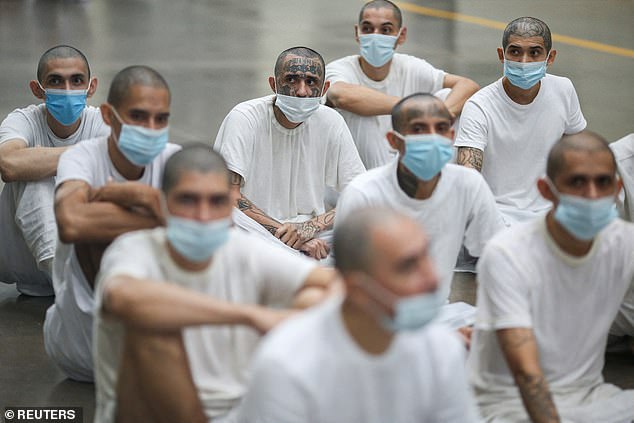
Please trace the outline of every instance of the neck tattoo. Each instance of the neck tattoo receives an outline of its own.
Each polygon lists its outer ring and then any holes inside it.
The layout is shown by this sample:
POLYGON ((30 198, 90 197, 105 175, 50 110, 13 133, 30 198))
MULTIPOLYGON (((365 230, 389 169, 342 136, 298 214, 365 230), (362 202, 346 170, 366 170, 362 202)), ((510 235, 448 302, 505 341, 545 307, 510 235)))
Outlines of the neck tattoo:
POLYGON ((397 167, 397 177, 398 183, 401 189, 411 198, 415 197, 418 186, 418 182, 417 178, 413 175, 405 171, 400 164, 397 167))

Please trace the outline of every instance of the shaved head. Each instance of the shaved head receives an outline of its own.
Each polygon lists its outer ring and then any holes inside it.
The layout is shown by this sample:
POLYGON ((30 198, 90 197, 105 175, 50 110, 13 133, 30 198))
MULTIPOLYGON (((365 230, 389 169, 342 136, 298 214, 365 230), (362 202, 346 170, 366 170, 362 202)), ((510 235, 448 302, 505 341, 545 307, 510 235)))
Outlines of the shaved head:
POLYGON ((227 185, 229 184, 229 172, 225 161, 221 155, 213 150, 210 146, 202 143, 195 143, 185 147, 171 156, 167 161, 165 165, 162 182, 162 190, 166 195, 172 188, 177 185, 183 173, 188 172, 210 173, 211 172, 226 175, 227 185))
POLYGON ((564 135, 561 140, 556 143, 551 149, 548 157, 546 173, 553 182, 557 176, 566 167, 565 157, 565 153, 570 151, 581 152, 585 152, 591 154, 595 154, 606 153, 610 155, 614 171, 616 174, 616 162, 613 153, 605 139, 593 132, 585 130, 577 134, 569 135, 564 135))
POLYGON ((276 78, 279 78, 285 70, 284 65, 288 56, 291 55, 306 59, 315 63, 310 70, 321 77, 324 77, 325 62, 322 56, 314 50, 307 47, 293 47, 283 51, 277 58, 274 71, 276 78))
POLYGON ((108 103, 116 108, 122 104, 126 99, 130 91, 130 87, 134 85, 138 85, 156 88, 163 88, 169 92, 169 88, 164 78, 156 71, 150 67, 137 65, 128 67, 120 71, 114 78, 111 84, 107 99, 108 103))
POLYGON ((90 77, 90 68, 87 59, 83 53, 74 47, 67 45, 57 45, 46 51, 41 57, 38 63, 37 72, 37 79, 41 84, 48 68, 48 64, 51 60, 60 59, 66 59, 73 58, 80 59, 85 64, 87 76, 90 77))
POLYGON ((530 17, 521 17, 510 22, 504 30, 502 44, 504 51, 508 45, 510 37, 514 36, 522 38, 536 37, 540 37, 543 39, 546 52, 550 51, 552 47, 551 33, 549 27, 542 21, 536 18, 530 17))
POLYGON ((402 25, 402 14, 400 10, 393 2, 386 0, 372 0, 364 5, 360 11, 358 23, 360 24, 363 20, 363 16, 365 11, 369 9, 380 9, 387 8, 392 10, 397 23, 399 29, 402 25))
POLYGON ((453 125, 453 118, 442 100, 429 93, 415 93, 401 99, 392 109, 392 126, 395 131, 401 132, 408 122, 415 118, 429 116, 447 118, 453 125))

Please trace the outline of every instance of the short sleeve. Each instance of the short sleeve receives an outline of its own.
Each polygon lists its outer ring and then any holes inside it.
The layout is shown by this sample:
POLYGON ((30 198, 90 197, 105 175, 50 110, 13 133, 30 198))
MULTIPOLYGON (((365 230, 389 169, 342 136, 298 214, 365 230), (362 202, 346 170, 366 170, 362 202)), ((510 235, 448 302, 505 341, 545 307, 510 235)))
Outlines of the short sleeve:
POLYGON ((308 275, 317 265, 316 261, 303 256, 291 253, 281 248, 274 247, 262 240, 253 238, 249 241, 255 262, 255 270, 259 276, 261 289, 261 298, 263 305, 279 307, 289 307, 298 289, 302 286, 308 275))
POLYGON ((457 147, 471 147, 484 151, 488 142, 488 132, 486 115, 480 107, 472 100, 468 100, 465 105, 461 114, 458 131, 454 145, 457 147))
POLYGON ((581 110, 579 100, 576 91, 573 86, 571 81, 567 81, 570 85, 570 90, 568 106, 568 113, 565 131, 563 131, 567 134, 573 134, 577 133, 581 131, 586 128, 587 123, 585 118, 581 110))
POLYGON ((426 61, 422 59, 411 56, 406 56, 410 61, 409 65, 413 71, 414 77, 414 83, 416 87, 412 92, 427 92, 434 93, 442 89, 444 85, 444 80, 446 73, 442 70, 436 68, 426 61))
POLYGON ((330 81, 331 85, 337 82, 355 83, 359 82, 355 80, 353 70, 347 57, 335 61, 330 63, 326 67, 326 75, 325 77, 327 81, 330 81))
POLYGON ((0 145, 10 140, 16 139, 20 139, 24 141, 27 147, 32 147, 34 138, 33 127, 22 111, 18 109, 16 109, 5 118, 0 125, 0 145))
POLYGON ((289 373, 284 363, 279 363, 275 360, 260 356, 255 358, 252 378, 247 393, 239 405, 237 422, 242 423, 285 423, 308 422, 315 416, 310 411, 311 396, 307 392, 289 373))
POLYGON ((80 180, 85 182, 92 186, 94 185, 93 170, 95 166, 92 155, 84 148, 84 144, 80 143, 71 147, 60 156, 57 172, 56 183, 56 188, 66 181, 73 180, 80 180))
POLYGON ((473 205, 467 223, 465 234, 464 244, 471 256, 478 257, 481 255, 485 245, 497 232, 505 227, 502 217, 497 206, 493 195, 490 189, 480 174, 474 170, 468 169, 479 182, 477 188, 473 194, 473 205))
POLYGON ((505 249, 499 244, 495 242, 490 242, 485 249, 477 265, 477 278, 478 282, 476 328, 486 330, 493 330, 520 327, 529 328, 533 326, 530 312, 530 281, 526 280, 526 272, 522 272, 516 262, 517 258, 517 252, 512 252, 505 249))
POLYGON ((253 124, 244 113, 234 108, 224 119, 218 132, 214 145, 214 149, 221 154, 227 163, 229 170, 238 174, 246 181, 249 177, 249 172, 253 155, 256 133, 256 129, 253 124))

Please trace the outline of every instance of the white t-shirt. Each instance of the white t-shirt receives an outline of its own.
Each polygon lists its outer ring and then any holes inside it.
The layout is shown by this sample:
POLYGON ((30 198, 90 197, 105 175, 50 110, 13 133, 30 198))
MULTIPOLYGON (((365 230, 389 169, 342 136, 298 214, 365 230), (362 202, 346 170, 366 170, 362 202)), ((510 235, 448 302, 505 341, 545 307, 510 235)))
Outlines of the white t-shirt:
MULTIPOLYGON (((47 311, 44 326, 44 342, 47 353, 66 374, 76 380, 89 381, 93 380, 92 345, 92 327, 94 300, 92 288, 83 273, 75 253, 75 245, 58 241, 53 271, 53 285, 55 292, 55 303, 47 311)), ((107 137, 83 141, 62 154, 59 163, 56 183, 58 187, 66 181, 77 180, 84 181, 93 188, 98 188, 107 184, 109 177, 115 182, 127 181, 114 167, 107 150, 107 137)), ((160 189, 165 162, 170 156, 181 148, 178 144, 168 144, 162 153, 149 164, 138 182, 160 189)))
POLYGON ((342 220, 363 208, 377 206, 392 208, 408 215, 422 225, 430 242, 430 253, 435 261, 440 280, 439 288, 446 299, 449 295, 454 266, 463 243, 473 256, 479 256, 486 242, 500 229, 504 226, 495 205, 493 197, 482 176, 475 170, 452 164, 445 165, 438 183, 430 198, 423 200, 411 198, 399 187, 397 176, 398 159, 393 159, 391 163, 371 170, 353 180, 339 198, 335 223, 335 230, 342 220))
POLYGON ((294 129, 286 129, 275 119, 272 103, 275 96, 271 95, 237 104, 225 118, 219 130, 214 147, 227 161, 229 169, 243 177, 244 185, 241 191, 252 202, 271 217, 281 221, 304 221, 325 212, 324 199, 327 187, 340 191, 357 175, 365 171, 355 147, 349 131, 340 115, 323 105, 304 122, 294 129))
POLYGON ((238 421, 242 423, 284 423, 307 422, 316 423, 349 422, 379 423, 392 422, 476 422, 477 417, 472 396, 467 383, 464 365, 464 348, 451 331, 441 325, 431 324, 420 330, 396 334, 386 353, 379 355, 372 355, 361 349, 346 330, 341 315, 341 296, 311 309, 302 315, 289 320, 273 331, 262 344, 253 363, 253 377, 248 391, 239 408, 238 421))
POLYGON ((500 401, 517 399, 519 394, 498 343, 495 330, 507 328, 532 328, 538 347, 541 367, 554 396, 602 383, 602 372, 608 331, 629 286, 634 270, 634 225, 617 219, 600 232, 594 241, 591 250, 583 257, 574 257, 561 250, 546 229, 545 218, 537 218, 501 232, 489 242, 478 264, 477 320, 469 357, 470 376, 477 392, 498 396, 500 401))
POLYGON ((614 142, 610 143, 610 147, 614 153, 617 164, 619 174, 623 182, 623 188, 624 192, 622 196, 623 204, 623 214, 625 219, 629 221, 634 221, 634 132, 614 142))
MULTIPOLYGON (((119 237, 108 249, 102 259, 102 270, 97 279, 96 309, 101 310, 106 281, 117 274, 159 281, 168 281, 228 302, 277 306, 289 306, 296 292, 316 264, 312 261, 271 246, 265 241, 236 229, 231 229, 229 240, 215 253, 211 266, 200 272, 189 272, 181 269, 173 260, 166 249, 165 229, 159 228, 153 230, 139 231, 119 237)), ((260 337, 253 329, 236 325, 187 327, 184 331, 184 341, 193 378, 206 413, 210 419, 226 413, 243 397, 249 376, 248 367, 260 337)), ((98 311, 95 315, 95 339, 94 347, 97 400, 95 422, 113 422, 116 408, 116 388, 125 328, 120 321, 104 316, 98 311)))
MULTIPOLYGON (((435 68, 425 60, 405 54, 395 53, 392 59, 389 73, 386 78, 380 81, 374 81, 366 76, 359 63, 359 55, 348 56, 329 63, 326 67, 326 78, 332 85, 339 81, 364 86, 378 91, 387 95, 402 97, 418 92, 434 93, 443 88, 445 72, 435 68)), ((349 128, 363 162, 367 169, 384 165, 396 155, 396 151, 391 149, 385 137, 386 133, 392 128, 390 115, 368 116, 361 116, 348 111, 338 109, 345 120, 349 128)))
POLYGON ((541 81, 541 87, 534 101, 527 105, 516 104, 504 91, 501 78, 473 95, 466 103, 462 112, 460 124, 455 143, 455 147, 472 147, 483 151, 482 173, 492 192, 507 224, 535 217, 535 213, 543 213, 552 205, 540 195, 536 186, 537 179, 545 174, 548 153, 553 145, 565 134, 578 133, 586 127, 586 121, 581 111, 576 92, 570 80, 566 78, 547 74, 541 81))
MULTIPOLYGON (((30 182, 14 182, 5 184, 0 202, 0 245, 0 280, 21 285, 40 284, 50 284, 50 276, 38 271, 33 254, 52 257, 55 248, 54 241, 57 237, 53 213, 54 177, 50 177, 50 182, 40 181, 37 187, 29 188, 30 182), (16 218, 24 226, 26 230, 16 224, 16 218), (39 232, 40 228, 47 233, 39 232), (24 239, 25 236, 32 239, 24 239)), ((8 115, 0 125, 0 144, 15 139, 22 139, 27 147, 58 147, 71 145, 83 140, 108 135, 111 129, 103 122, 98 108, 87 106, 82 113, 80 127, 66 139, 59 138, 53 133, 46 121, 46 107, 44 103, 15 110, 8 115)))

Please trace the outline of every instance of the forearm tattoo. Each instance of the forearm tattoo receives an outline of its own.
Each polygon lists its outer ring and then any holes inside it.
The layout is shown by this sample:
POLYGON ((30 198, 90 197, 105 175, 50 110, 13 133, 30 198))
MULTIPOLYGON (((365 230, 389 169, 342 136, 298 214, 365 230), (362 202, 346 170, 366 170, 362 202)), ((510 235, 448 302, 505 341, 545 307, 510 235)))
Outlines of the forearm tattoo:
POLYGON ((412 174, 406 171, 399 165, 397 168, 397 177, 398 183, 400 187, 409 197, 414 198, 418 187, 418 179, 412 174))
POLYGON ((237 201, 238 209, 243 212, 256 221, 272 234, 274 235, 281 224, 274 219, 269 216, 252 203, 252 202, 242 195, 237 201))
POLYGON ((457 163, 464 166, 473 168, 481 172, 483 161, 483 152, 478 149, 470 147, 459 147, 458 152, 457 163))
POLYGON ((543 375, 518 374, 516 377, 516 382, 520 391, 526 409, 533 422, 559 422, 559 416, 551 395, 547 382, 543 375))

